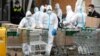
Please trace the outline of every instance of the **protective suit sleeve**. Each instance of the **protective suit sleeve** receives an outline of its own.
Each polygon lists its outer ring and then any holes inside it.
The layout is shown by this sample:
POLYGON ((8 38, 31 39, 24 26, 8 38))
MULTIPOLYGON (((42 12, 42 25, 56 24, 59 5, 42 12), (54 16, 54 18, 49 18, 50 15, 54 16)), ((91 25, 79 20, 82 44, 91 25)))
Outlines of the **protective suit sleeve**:
POLYGON ((31 19, 32 23, 32 27, 30 28, 34 29, 36 25, 35 23, 35 19, 33 18, 31 18, 32 20, 31 19))
POLYGON ((24 17, 19 24, 18 27, 19 28, 23 28, 24 25, 26 20, 25 19, 24 17))
POLYGON ((40 28, 43 28, 43 25, 44 13, 41 14, 43 14, 39 20, 39 24, 40 28))
POLYGON ((55 20, 54 25, 54 29, 57 29, 58 27, 58 21, 56 13, 54 16, 55 16, 55 18, 54 22, 55 20))
POLYGON ((70 22, 71 23, 75 23, 78 19, 79 16, 77 14, 73 16, 70 22))

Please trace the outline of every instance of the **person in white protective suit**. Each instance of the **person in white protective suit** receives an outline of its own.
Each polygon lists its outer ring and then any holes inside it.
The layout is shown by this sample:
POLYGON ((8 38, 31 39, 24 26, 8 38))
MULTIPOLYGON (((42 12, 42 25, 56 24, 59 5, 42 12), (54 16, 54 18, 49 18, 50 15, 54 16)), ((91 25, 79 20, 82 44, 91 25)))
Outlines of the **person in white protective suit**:
POLYGON ((58 2, 57 4, 56 2, 55 7, 55 12, 58 18, 59 23, 58 27, 62 26, 59 24, 62 23, 62 11, 58 2))
POLYGON ((67 13, 66 11, 67 16, 66 14, 66 19, 67 20, 63 21, 63 24, 66 26, 64 27, 71 28, 75 28, 75 23, 74 25, 71 21, 73 20, 73 16, 76 14, 72 11, 72 9, 70 5, 67 5, 66 8, 67 13))
POLYGON ((53 6, 49 5, 47 7, 47 13, 46 17, 47 21, 44 21, 48 23, 47 24, 46 28, 48 28, 49 29, 48 34, 49 35, 48 38, 48 43, 46 47, 46 56, 50 56, 51 49, 53 45, 53 41, 56 34, 57 34, 58 22, 57 16, 54 12, 53 14, 52 7, 53 6))
POLYGON ((21 21, 18 27, 18 28, 22 28, 33 29, 35 28, 35 21, 32 17, 32 14, 29 10, 28 12, 27 10, 26 15, 21 21))
POLYGON ((22 49, 24 56, 30 56, 31 48, 29 44, 25 43, 23 43, 22 48, 22 49))
POLYGON ((34 20, 35 19, 36 28, 42 28, 43 27, 42 22, 42 21, 44 14, 44 8, 43 4, 40 8, 40 11, 37 11, 36 7, 34 12, 35 12, 33 15, 34 20))
POLYGON ((79 6, 78 6, 76 11, 73 17, 72 18, 71 23, 76 23, 75 26, 80 29, 83 29, 85 26, 85 21, 86 23, 85 19, 86 21, 86 16, 87 16, 85 12, 81 10, 83 9, 79 6))

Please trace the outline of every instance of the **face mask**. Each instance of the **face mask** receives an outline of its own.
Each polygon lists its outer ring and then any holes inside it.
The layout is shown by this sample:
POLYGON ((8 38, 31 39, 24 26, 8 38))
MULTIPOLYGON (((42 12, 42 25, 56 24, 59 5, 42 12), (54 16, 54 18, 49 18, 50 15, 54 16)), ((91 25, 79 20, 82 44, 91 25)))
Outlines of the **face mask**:
POLYGON ((88 9, 89 12, 92 12, 92 9, 88 9))
POLYGON ((44 12, 46 12, 46 9, 44 9, 44 12))
POLYGON ((26 16, 26 19, 30 19, 31 15, 27 15, 29 16, 26 16))
POLYGON ((46 12, 49 14, 51 14, 53 12, 49 10, 49 11, 46 12))

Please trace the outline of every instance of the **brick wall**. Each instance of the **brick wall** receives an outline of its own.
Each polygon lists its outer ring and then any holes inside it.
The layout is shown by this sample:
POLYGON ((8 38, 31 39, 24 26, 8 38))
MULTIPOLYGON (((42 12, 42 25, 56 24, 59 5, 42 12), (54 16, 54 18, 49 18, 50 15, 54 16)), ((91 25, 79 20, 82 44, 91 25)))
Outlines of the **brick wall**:
MULTIPOLYGON (((74 10, 75 6, 76 0, 52 0, 52 2, 51 2, 54 10, 54 8, 56 3, 59 3, 63 12, 64 15, 66 12, 66 5, 71 5, 73 10, 74 10)), ((36 4, 39 8, 40 5, 43 5, 47 3, 47 0, 36 0, 36 4)), ((85 0, 86 2, 86 8, 87 10, 87 6, 91 3, 91 0, 85 0)))
POLYGON ((54 9, 55 4, 58 3, 59 3, 64 14, 65 12, 66 14, 66 5, 71 5, 74 11, 74 9, 76 0, 52 0, 52 5, 54 9))

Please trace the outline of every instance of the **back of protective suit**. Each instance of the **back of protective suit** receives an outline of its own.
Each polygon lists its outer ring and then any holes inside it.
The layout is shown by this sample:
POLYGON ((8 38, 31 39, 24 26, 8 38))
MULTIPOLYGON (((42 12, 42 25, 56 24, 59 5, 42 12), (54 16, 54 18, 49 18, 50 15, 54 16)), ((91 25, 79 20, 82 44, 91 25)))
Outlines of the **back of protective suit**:
POLYGON ((76 22, 76 26, 80 28, 84 28, 85 27, 85 23, 86 17, 87 16, 85 12, 81 10, 83 9, 79 6, 78 5, 76 12, 75 11, 75 16, 73 16, 73 22, 76 22))
POLYGON ((67 13, 66 11, 67 16, 66 14, 66 19, 63 23, 64 25, 68 24, 70 24, 65 27, 69 28, 72 28, 73 26, 71 21, 73 20, 74 12, 73 13, 72 9, 70 5, 67 5, 66 8, 67 13))
POLYGON ((55 12, 58 18, 59 18, 59 22, 62 22, 62 11, 59 4, 57 4, 59 3, 55 4, 55 12))
POLYGON ((18 27, 19 28, 34 28, 35 26, 35 21, 32 17, 31 15, 33 14, 29 11, 28 12, 27 10, 26 15, 21 21, 18 27))

